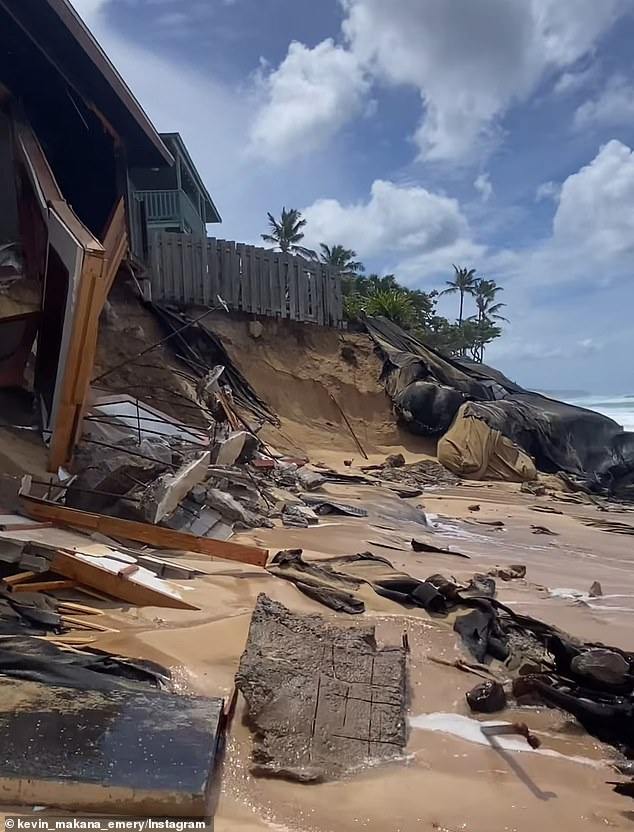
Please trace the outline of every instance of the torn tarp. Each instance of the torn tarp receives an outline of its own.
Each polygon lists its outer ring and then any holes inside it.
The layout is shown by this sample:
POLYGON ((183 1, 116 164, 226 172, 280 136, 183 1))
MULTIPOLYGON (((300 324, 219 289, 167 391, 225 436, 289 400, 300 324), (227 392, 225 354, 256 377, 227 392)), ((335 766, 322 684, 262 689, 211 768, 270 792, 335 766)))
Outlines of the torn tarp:
MULTIPOLYGON (((499 476, 512 469, 514 478, 523 479, 529 473, 530 456, 539 470, 549 473, 561 471, 583 478, 594 488, 616 490, 634 476, 634 433, 625 431, 614 421, 600 414, 548 398, 523 389, 493 368, 464 359, 450 359, 423 344, 385 318, 365 318, 366 328, 386 359, 382 378, 400 421, 413 433, 442 436, 458 418, 464 425, 460 447, 447 454, 445 462, 460 476, 486 476, 490 461, 483 457, 473 460, 473 449, 467 446, 471 432, 468 421, 480 420, 515 447, 515 460, 510 464, 506 454, 499 467, 499 476), (525 474, 515 475, 521 469, 525 474)), ((485 451, 491 443, 483 442, 485 451)))
POLYGON ((17 636, 0 639, 0 676, 65 687, 107 691, 118 689, 167 688, 170 681, 170 672, 156 663, 144 660, 121 658, 99 650, 64 650, 52 643, 26 636, 17 636))

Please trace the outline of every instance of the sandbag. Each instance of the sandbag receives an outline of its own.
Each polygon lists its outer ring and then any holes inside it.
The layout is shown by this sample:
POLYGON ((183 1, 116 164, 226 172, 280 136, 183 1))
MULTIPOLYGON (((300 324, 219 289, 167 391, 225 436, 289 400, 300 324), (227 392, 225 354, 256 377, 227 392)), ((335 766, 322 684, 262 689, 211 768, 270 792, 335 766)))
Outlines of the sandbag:
POLYGON ((437 452, 439 461, 452 472, 464 479, 483 480, 495 480, 509 482, 526 482, 536 480, 537 471, 533 460, 523 451, 500 432, 490 427, 481 419, 468 415, 468 406, 463 404, 449 431, 439 440, 437 452))

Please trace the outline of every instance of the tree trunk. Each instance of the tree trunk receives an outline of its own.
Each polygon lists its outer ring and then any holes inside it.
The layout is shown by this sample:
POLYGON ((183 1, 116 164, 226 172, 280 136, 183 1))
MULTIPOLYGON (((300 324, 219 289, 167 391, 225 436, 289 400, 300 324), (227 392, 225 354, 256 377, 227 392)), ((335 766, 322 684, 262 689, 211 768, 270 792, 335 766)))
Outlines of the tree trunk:
POLYGON ((463 315, 464 295, 464 291, 460 289, 460 300, 459 321, 459 325, 460 329, 462 327, 463 315))

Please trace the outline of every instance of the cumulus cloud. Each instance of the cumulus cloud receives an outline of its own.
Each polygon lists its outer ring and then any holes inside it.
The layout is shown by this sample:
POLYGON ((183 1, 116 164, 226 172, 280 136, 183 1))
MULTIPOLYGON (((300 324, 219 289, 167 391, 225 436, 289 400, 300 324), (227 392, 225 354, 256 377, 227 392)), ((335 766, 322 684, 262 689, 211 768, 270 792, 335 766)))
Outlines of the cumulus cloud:
POLYGON ((605 87, 598 95, 579 106, 574 115, 574 126, 578 129, 587 129, 597 126, 611 126, 631 124, 634 119, 634 85, 621 76, 617 75, 610 78, 605 87))
POLYGON ((593 65, 585 69, 563 72, 557 80, 553 88, 553 92, 557 95, 562 96, 568 95, 578 91, 590 83, 596 75, 596 66, 593 65))
POLYGON ((423 155, 431 159, 447 159, 463 156, 496 126, 496 119, 513 103, 528 96, 547 72, 572 65, 591 50, 596 42, 628 7, 627 0, 529 0, 458 0, 448 3, 443 0, 345 0, 349 15, 343 26, 355 53, 389 81, 413 85, 419 90, 426 110, 416 137, 423 155))
MULTIPOLYGON (((468 156, 500 133, 499 119, 512 104, 527 98, 548 73, 565 70, 593 51, 598 39, 632 6, 628 0, 488 0, 389 0, 341 0, 345 14, 342 26, 345 46, 337 46, 329 39, 313 49, 293 42, 283 63, 265 78, 265 93, 252 138, 271 155, 325 142, 348 120, 357 116, 369 85, 368 77, 388 84, 409 86, 419 91, 421 99, 421 120, 414 137, 424 158, 443 161, 468 156)), ((557 81, 561 91, 580 82, 583 74, 572 70, 557 81)))
POLYGON ((370 85, 360 65, 350 52, 328 39, 311 49, 298 42, 291 43, 286 57, 277 69, 260 75, 260 90, 265 100, 257 114, 251 134, 251 143, 255 152, 273 161, 307 153, 319 148, 348 120, 363 111, 365 94, 370 85))
POLYGON ((535 199, 537 202, 545 200, 553 200, 558 201, 561 190, 561 185, 551 180, 540 184, 536 190, 535 199))
POLYGON ((306 239, 315 244, 323 241, 329 244, 340 243, 368 256, 389 252, 430 252, 454 244, 468 234, 468 225, 457 200, 431 192, 420 186, 402 186, 389 181, 377 180, 372 184, 368 201, 344 205, 335 199, 320 199, 304 209, 303 214, 308 221, 306 239))
POLYGON ((634 253, 634 213, 631 208, 634 203, 634 153, 628 146, 617 140, 612 140, 601 148, 592 161, 564 181, 558 207, 554 218, 553 227, 555 241, 559 243, 572 243, 580 245, 596 259, 608 258, 612 261, 634 253))
POLYGON ((493 192, 493 187, 488 173, 482 173, 474 180, 474 187, 480 194, 483 202, 487 202, 490 198, 493 192))

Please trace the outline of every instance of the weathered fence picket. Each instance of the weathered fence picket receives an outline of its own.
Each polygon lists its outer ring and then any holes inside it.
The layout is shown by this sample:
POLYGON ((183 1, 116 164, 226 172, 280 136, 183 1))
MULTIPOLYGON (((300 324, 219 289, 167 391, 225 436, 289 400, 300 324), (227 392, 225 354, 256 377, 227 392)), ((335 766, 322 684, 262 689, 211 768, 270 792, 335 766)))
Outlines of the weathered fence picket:
POLYGON ((253 246, 212 238, 202 239, 192 235, 159 231, 150 235, 150 271, 153 300, 195 305, 217 305, 219 295, 231 310, 338 327, 343 323, 341 281, 339 274, 320 262, 253 246))

